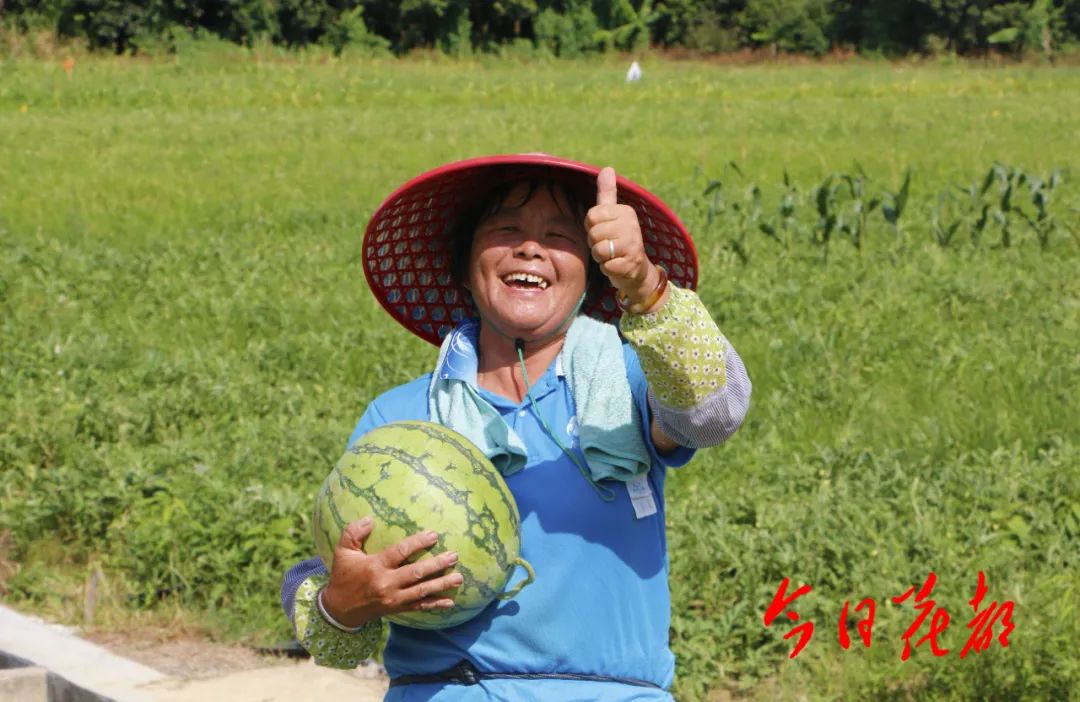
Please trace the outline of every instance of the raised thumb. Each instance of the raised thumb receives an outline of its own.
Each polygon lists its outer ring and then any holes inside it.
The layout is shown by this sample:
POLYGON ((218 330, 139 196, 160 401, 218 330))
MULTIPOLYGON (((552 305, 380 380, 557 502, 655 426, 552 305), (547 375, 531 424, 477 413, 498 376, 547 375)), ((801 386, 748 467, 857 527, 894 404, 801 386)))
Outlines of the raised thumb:
POLYGON ((613 205, 617 204, 616 172, 612 167, 605 167, 599 173, 597 179, 597 205, 613 205))

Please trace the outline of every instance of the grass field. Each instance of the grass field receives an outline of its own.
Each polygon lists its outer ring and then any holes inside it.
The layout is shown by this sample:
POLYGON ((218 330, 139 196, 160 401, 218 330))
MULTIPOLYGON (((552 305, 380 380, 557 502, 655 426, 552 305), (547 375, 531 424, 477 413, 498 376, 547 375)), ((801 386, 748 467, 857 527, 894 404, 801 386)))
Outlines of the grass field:
MULTIPOLYGON (((1080 242, 1080 69, 884 64, 742 66, 646 61, 644 83, 624 85, 622 63, 518 63, 351 59, 217 49, 154 59, 78 58, 70 74, 55 60, 0 61, 0 593, 7 602, 77 624, 118 628, 146 618, 205 628, 218 638, 271 642, 289 635, 275 599, 282 570, 312 550, 306 524, 313 495, 366 404, 377 394, 430 368, 435 352, 394 325, 366 290, 359 264, 361 229, 382 198, 407 178, 444 161, 494 152, 543 151, 615 167, 666 198, 694 230, 703 269, 700 293, 745 360, 755 387, 747 426, 723 448, 705 451, 669 481, 668 502, 678 699, 699 701, 724 688, 760 698, 865 699, 1066 699, 1077 694, 1080 584, 1080 242), (1013 210, 1007 247, 997 219, 973 237, 975 215, 965 214, 948 246, 934 237, 940 194, 981 180, 995 161, 1043 178, 1065 169, 1051 202, 1055 226, 1042 243, 1013 210), (817 203, 831 173, 865 174, 866 191, 892 205, 910 167, 910 198, 895 227, 875 208, 855 248, 850 232, 826 237, 817 203), (932 571, 939 577, 934 597, 952 616, 939 659, 924 644, 902 663, 902 636, 916 610, 889 602, 932 571), (960 659, 979 569, 987 573, 988 599, 1017 603, 1009 646, 960 659), (761 618, 783 577, 814 588, 792 606, 816 631, 805 652, 789 661, 786 616, 766 629, 761 618), (878 602, 872 647, 843 650, 836 639, 840 607, 866 597, 878 602), (786 195, 793 214, 778 213, 786 195)), ((840 193, 831 207, 850 222, 855 198, 840 193)), ((1014 180, 1013 205, 1025 205, 1029 187, 1014 180)), ((990 183, 990 200, 1008 186, 990 183)))

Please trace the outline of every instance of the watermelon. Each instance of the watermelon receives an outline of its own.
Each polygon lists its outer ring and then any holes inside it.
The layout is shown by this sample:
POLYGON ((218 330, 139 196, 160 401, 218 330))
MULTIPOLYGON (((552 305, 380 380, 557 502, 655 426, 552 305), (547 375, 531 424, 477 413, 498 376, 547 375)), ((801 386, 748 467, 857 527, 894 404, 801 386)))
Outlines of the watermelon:
POLYGON ((375 554, 411 535, 430 529, 440 534, 436 545, 416 556, 425 559, 449 550, 458 552, 458 562, 453 568, 464 577, 462 585, 444 593, 456 602, 450 610, 408 612, 385 617, 396 624, 423 629, 439 629, 458 625, 476 616, 495 599, 510 599, 534 578, 531 566, 520 557, 519 514, 515 501, 501 475, 483 453, 465 437, 441 425, 420 421, 394 422, 372 430, 352 445, 328 475, 316 497, 312 523, 316 549, 328 571, 332 568, 333 554, 342 530, 350 522, 370 515, 375 520, 374 531, 365 543, 365 552, 375 554), (523 566, 529 576, 509 591, 504 590, 517 564, 523 566))

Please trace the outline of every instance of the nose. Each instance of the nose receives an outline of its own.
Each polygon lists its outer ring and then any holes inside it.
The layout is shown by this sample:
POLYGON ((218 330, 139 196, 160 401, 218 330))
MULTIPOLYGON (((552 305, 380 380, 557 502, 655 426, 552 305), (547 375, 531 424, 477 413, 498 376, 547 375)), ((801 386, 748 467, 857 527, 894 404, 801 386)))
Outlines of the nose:
POLYGON ((513 251, 515 258, 532 259, 541 259, 544 255, 544 248, 534 236, 523 236, 513 251))

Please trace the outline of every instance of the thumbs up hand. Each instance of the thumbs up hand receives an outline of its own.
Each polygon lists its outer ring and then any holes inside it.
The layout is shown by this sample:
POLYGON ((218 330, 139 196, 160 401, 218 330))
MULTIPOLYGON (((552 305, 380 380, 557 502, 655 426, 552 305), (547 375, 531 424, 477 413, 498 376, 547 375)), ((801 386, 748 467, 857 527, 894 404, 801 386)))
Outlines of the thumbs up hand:
POLYGON ((660 272, 645 253, 642 233, 636 212, 631 206, 617 203, 616 173, 612 167, 604 167, 597 176, 597 204, 588 211, 585 224, 592 256, 600 265, 602 271, 616 289, 627 297, 631 304, 646 300, 656 288, 659 282, 660 272))

